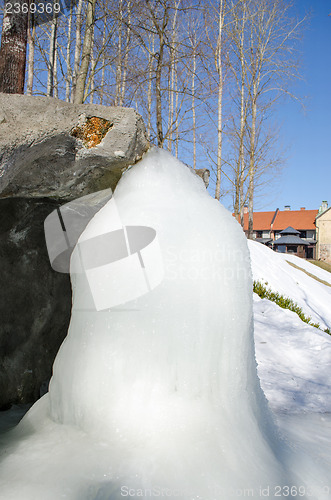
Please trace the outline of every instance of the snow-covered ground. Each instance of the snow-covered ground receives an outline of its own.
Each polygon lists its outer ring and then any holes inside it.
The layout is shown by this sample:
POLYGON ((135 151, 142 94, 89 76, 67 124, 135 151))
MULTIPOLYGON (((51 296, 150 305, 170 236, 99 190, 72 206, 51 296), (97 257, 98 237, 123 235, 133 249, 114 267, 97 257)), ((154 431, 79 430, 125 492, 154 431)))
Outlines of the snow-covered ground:
MULTIPOLYGON (((261 384, 278 423, 288 442, 318 462, 322 468, 331 470, 331 336, 301 321, 296 314, 254 294, 254 320, 256 356, 261 384)), ((331 288, 288 264, 287 260, 304 269, 311 274, 322 280, 331 284, 331 274, 308 262, 297 257, 276 253, 261 244, 249 241, 253 275, 253 279, 265 282, 273 291, 277 291, 292 299, 301 306, 304 312, 323 327, 331 328, 331 288)), ((331 496, 331 478, 329 484, 323 485, 321 491, 314 492, 318 499, 325 494, 331 496)))
MULTIPOLYGON (((277 412, 297 413, 308 412, 317 412, 322 413, 331 412, 331 336, 320 330, 302 322, 296 314, 254 294, 254 313, 256 356, 261 384, 272 408, 277 412)), ((249 240, 253 279, 264 282, 274 291, 279 292, 295 301, 313 321, 319 322, 322 328, 331 328, 331 273, 297 257, 277 253, 261 244, 249 240), (328 286, 288 264, 287 260, 325 282, 330 283, 328 286)))
POLYGON ((248 241, 251 255, 253 278, 266 283, 269 288, 291 298, 301 307, 305 314, 311 317, 314 323, 318 323, 324 328, 331 327, 331 273, 328 272, 311 263, 293 255, 277 253, 264 245, 252 241, 248 241), (309 276, 304 272, 291 266, 287 261, 292 263, 313 275, 317 278, 330 284, 330 286, 325 285, 317 280, 309 276))

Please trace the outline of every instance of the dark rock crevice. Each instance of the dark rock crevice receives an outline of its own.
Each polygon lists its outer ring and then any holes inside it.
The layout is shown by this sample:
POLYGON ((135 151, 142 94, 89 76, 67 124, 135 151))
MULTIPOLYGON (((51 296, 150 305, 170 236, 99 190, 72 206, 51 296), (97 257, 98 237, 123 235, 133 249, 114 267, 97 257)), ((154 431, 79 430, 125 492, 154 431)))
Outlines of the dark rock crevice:
POLYGON ((53 360, 66 334, 70 319, 71 303, 71 289, 69 275, 57 273, 51 269, 46 247, 43 224, 47 215, 60 205, 58 201, 46 199, 32 199, 16 198, 0 200, 0 254, 1 270, 0 305, 0 409, 15 403, 27 403, 38 399, 41 384, 50 378, 53 360))

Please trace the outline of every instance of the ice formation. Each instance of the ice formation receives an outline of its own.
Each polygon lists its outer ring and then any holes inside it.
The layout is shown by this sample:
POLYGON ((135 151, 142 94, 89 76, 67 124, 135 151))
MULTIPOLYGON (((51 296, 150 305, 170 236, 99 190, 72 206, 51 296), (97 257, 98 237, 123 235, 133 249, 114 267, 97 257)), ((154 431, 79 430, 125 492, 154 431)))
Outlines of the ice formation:
MULTIPOLYGON (((82 264, 78 243, 71 257, 71 274, 73 289, 72 317, 68 334, 56 358, 49 393, 36 403, 15 431, 2 458, 1 490, 6 500, 59 500, 119 500, 123 498, 157 498, 161 496, 186 500, 224 500, 245 496, 259 498, 279 487, 296 484, 296 479, 288 469, 288 453, 273 424, 257 377, 252 324, 252 281, 246 239, 240 227, 228 211, 206 192, 203 182, 187 167, 165 152, 154 149, 122 177, 112 199, 93 217, 79 241, 87 241, 118 228, 119 219, 124 227, 146 227, 154 229, 158 238, 160 272, 157 286, 128 300, 127 294, 114 306, 96 307, 95 294, 82 264)), ((115 281, 120 295, 121 288, 136 287, 136 278, 125 267, 122 283, 115 281)), ((105 272, 93 277, 97 280, 96 289, 108 295, 107 281, 112 278, 105 272)), ((145 264, 152 263, 152 276, 156 273, 155 254, 144 254, 145 264)))

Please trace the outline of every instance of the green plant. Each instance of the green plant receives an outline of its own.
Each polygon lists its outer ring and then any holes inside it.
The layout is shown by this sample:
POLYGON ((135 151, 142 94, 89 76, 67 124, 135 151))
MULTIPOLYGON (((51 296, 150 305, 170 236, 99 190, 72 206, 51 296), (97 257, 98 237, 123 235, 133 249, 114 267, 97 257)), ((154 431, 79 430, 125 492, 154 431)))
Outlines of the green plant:
POLYGON ((313 323, 311 317, 307 317, 302 310, 298 304, 294 302, 291 298, 284 296, 277 292, 272 291, 271 289, 266 287, 267 283, 265 284, 259 281, 253 281, 253 292, 257 294, 260 298, 264 299, 265 298, 275 303, 282 308, 287 309, 297 314, 302 321, 306 323, 331 335, 331 330, 328 328, 322 330, 319 323, 313 323))

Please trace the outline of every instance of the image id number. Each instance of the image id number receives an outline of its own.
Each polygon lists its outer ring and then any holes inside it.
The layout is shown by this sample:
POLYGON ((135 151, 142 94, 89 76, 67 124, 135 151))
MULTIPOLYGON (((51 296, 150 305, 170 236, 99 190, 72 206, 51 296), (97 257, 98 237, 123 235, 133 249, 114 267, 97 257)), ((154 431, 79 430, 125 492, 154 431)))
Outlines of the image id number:
POLYGON ((5 8, 5 13, 13 14, 17 14, 21 13, 26 14, 29 12, 33 14, 45 14, 43 13, 51 14, 54 12, 59 13, 61 8, 60 3, 49 3, 51 2, 45 3, 40 2, 38 3, 31 3, 30 5, 27 3, 19 4, 21 3, 6 3, 5 8))

